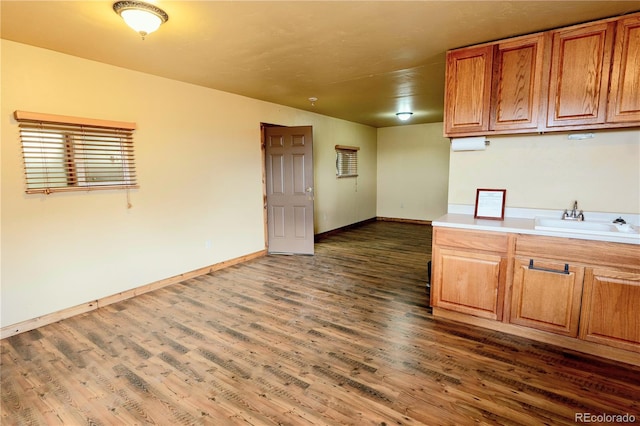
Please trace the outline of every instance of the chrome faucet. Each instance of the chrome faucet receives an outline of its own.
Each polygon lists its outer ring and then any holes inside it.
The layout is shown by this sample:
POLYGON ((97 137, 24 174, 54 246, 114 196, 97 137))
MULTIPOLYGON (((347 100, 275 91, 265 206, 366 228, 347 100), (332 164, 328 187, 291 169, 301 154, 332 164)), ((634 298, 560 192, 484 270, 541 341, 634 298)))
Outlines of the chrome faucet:
POLYGON ((584 215, 582 210, 578 211, 578 202, 574 200, 573 208, 571 212, 565 209, 564 214, 563 212, 562 219, 565 220, 569 220, 584 221, 584 215))

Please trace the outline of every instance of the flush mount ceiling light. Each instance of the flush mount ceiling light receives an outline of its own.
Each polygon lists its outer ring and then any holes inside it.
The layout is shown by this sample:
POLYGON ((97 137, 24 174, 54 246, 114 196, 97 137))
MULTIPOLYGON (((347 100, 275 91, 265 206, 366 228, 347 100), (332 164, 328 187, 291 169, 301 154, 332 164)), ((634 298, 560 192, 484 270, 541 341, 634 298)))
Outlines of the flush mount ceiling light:
POLYGON ((138 1, 119 1, 113 4, 114 11, 124 19, 125 23, 141 35, 143 39, 149 34, 157 30, 162 23, 166 22, 169 18, 166 12, 154 5, 138 1))
POLYGON ((396 113, 396 115, 400 121, 406 121, 410 119, 413 113, 411 112, 400 112, 396 113))

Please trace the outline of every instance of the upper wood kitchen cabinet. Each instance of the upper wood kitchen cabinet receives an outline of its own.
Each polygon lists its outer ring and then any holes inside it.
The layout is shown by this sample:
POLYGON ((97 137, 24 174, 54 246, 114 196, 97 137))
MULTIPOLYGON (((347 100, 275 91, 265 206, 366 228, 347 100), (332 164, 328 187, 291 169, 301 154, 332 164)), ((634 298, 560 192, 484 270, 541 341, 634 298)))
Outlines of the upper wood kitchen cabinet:
POLYGON ((631 127, 640 127, 640 12, 624 17, 610 18, 579 25, 458 49, 447 52, 444 121, 444 136, 451 137, 503 134, 535 133, 631 127))
POLYGON ((604 124, 606 117, 606 106, 615 22, 602 22, 552 32, 553 41, 547 122, 548 127, 577 125, 604 124))
POLYGON ((491 81, 494 45, 492 45, 461 49, 447 52, 446 61, 445 102, 444 114, 445 134, 464 134, 476 132, 486 132, 489 128, 489 105, 491 94, 491 81))
POLYGON ((613 123, 640 122, 640 15, 622 19, 617 24, 610 84, 610 89, 608 106, 607 121, 613 123))
POLYGON ((542 90, 548 84, 548 74, 544 73, 545 56, 549 50, 548 36, 541 34, 537 34, 498 43, 496 47, 493 71, 493 87, 490 105, 490 122, 489 129, 494 130, 515 130, 528 129, 535 131, 538 127, 540 114, 544 112, 543 108, 546 104, 546 98, 541 96, 542 90))

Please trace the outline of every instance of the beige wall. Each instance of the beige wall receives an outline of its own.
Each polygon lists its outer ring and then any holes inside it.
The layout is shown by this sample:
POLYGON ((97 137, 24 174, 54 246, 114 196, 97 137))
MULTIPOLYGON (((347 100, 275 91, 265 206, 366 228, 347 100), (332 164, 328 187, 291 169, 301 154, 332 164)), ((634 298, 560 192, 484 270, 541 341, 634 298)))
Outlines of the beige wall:
POLYGON ((345 121, 319 116, 323 126, 314 128, 314 137, 331 142, 317 146, 314 150, 316 205, 316 213, 315 217, 316 233, 320 233, 362 221, 376 216, 376 182, 377 176, 376 153, 377 149, 376 136, 376 129, 371 127, 358 125, 345 121), (336 178, 336 158, 335 145, 345 145, 359 147, 358 156, 358 178, 336 178))
POLYGON ((378 172, 377 215, 383 217, 423 220, 434 220, 447 212, 449 149, 449 139, 442 137, 443 123, 408 125, 378 129, 378 172))
POLYGON ((491 145, 485 152, 449 152, 449 143, 441 135, 442 124, 410 125, 379 129, 106 65, 3 40, 1 46, 1 310, 0 323, 3 327, 264 249, 264 239, 259 122, 314 126, 315 232, 323 232, 377 216, 425 220, 432 220, 446 212, 446 204, 473 204, 477 187, 506 188, 508 207, 564 209, 576 198, 584 210, 640 214, 640 130, 597 132, 594 140, 570 141, 563 135, 491 137, 491 145), (136 153, 141 189, 130 192, 131 209, 127 209, 127 194, 121 190, 43 195, 25 195, 19 139, 12 115, 15 109, 48 113, 137 122, 136 153), (335 144, 360 146, 358 179, 335 179, 335 144))
POLYGON ((3 327, 264 249, 262 162, 260 146, 260 122, 292 126, 311 125, 314 129, 314 170, 316 181, 316 232, 322 232, 376 216, 376 129, 315 114, 119 68, 3 40, 1 46, 1 280, 1 323, 3 327), (18 110, 136 122, 135 143, 140 189, 129 192, 132 208, 127 210, 127 194, 123 191, 102 191, 39 195, 25 195, 19 138, 12 111, 18 110), (335 144, 360 145, 361 172, 356 189, 352 181, 335 179, 335 144))
POLYGON ((578 200, 581 210, 599 212, 628 213, 640 214, 640 130, 635 130, 605 131, 593 132, 596 138, 584 140, 568 140, 567 134, 554 134, 530 136, 494 136, 490 138, 490 146, 484 151, 452 152, 450 158, 449 191, 449 204, 475 204, 476 188, 507 188, 506 206, 510 207, 552 209, 564 209, 570 207, 574 199, 578 200))

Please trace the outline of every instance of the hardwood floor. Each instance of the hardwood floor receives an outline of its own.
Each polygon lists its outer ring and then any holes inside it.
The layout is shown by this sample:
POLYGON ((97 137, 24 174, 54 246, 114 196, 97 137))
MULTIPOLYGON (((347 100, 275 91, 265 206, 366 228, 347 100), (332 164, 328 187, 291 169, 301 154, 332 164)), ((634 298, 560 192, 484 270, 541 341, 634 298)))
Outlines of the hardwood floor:
POLYGON ((124 425, 143 424, 360 425, 575 424, 575 413, 631 415, 640 423, 640 368, 617 363, 512 336, 431 318, 425 286, 431 239, 430 226, 390 222, 375 222, 319 240, 315 256, 268 256, 149 293, 1 341, 1 424, 6 425, 124 425))

